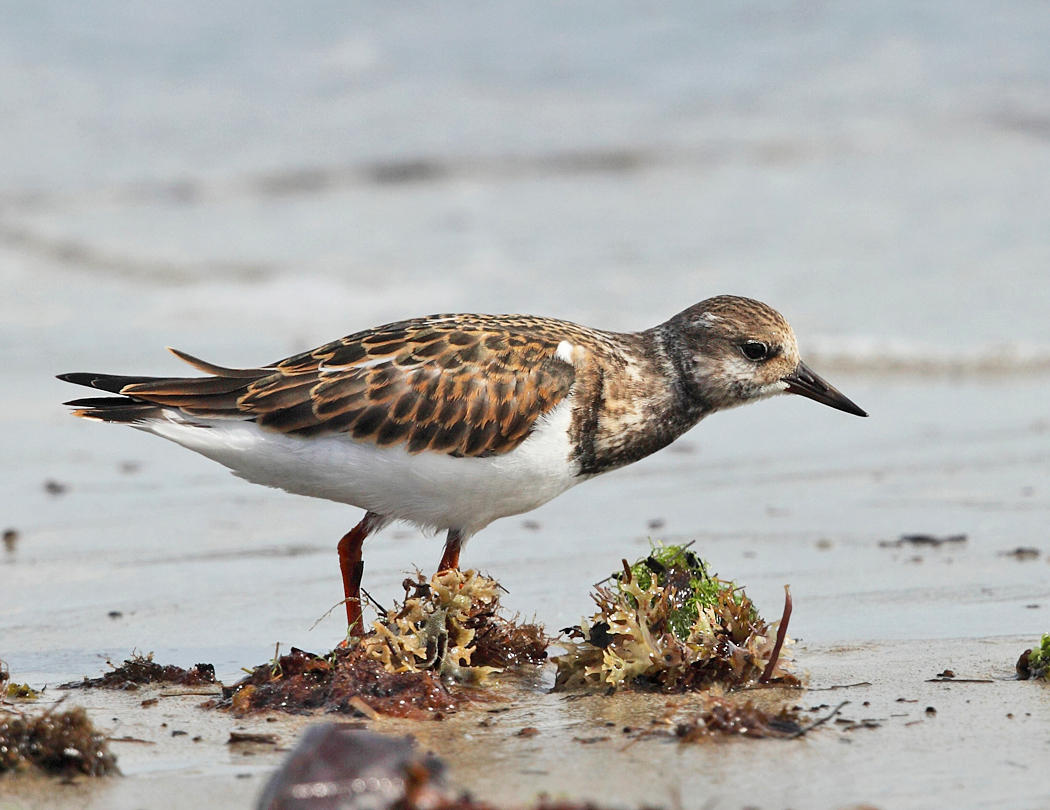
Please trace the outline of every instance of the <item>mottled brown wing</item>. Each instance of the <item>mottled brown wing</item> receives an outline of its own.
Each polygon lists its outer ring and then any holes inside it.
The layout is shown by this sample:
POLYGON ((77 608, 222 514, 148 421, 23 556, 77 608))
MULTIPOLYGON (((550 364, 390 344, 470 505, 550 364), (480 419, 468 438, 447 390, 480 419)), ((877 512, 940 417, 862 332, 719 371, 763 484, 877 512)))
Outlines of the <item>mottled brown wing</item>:
POLYGON ((271 374, 251 382, 237 401, 238 411, 253 416, 261 426, 288 434, 303 436, 344 434, 382 446, 404 445, 410 453, 427 451, 466 456, 497 455, 513 450, 529 435, 537 418, 548 412, 568 394, 574 379, 574 367, 555 356, 559 338, 523 318, 519 327, 499 325, 486 316, 410 320, 350 336, 276 364, 271 374))

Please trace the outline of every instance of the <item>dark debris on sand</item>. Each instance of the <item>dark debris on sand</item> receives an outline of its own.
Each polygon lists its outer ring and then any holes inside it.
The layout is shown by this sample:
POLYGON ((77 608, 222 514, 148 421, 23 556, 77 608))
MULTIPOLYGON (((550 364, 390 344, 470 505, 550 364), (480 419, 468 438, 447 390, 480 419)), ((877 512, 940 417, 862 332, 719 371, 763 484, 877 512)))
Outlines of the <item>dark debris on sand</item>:
POLYGON ((87 688, 97 688, 132 691, 145 684, 163 683, 187 686, 198 686, 216 683, 214 665, 201 663, 187 669, 172 665, 163 665, 156 663, 151 653, 145 656, 137 655, 127 659, 118 667, 114 667, 111 662, 107 662, 112 670, 97 678, 85 678, 81 681, 63 684, 60 688, 64 689, 87 688))
POLYGON ((77 707, 64 711, 51 710, 32 715, 16 712, 0 716, 0 773, 25 771, 34 768, 69 778, 77 775, 102 776, 117 772, 115 756, 107 749, 106 736, 95 729, 83 708, 77 707))
POLYGON ((964 534, 937 535, 922 533, 901 534, 896 541, 879 541, 879 547, 899 547, 908 546, 939 547, 943 545, 956 545, 968 542, 968 536, 964 534))
POLYGON ((487 666, 502 669, 527 664, 537 665, 545 662, 548 656, 547 649, 550 640, 542 626, 534 623, 519 623, 496 616, 494 611, 479 614, 476 618, 474 648, 472 663, 478 666, 487 666))
POLYGON ((683 742, 696 742, 716 736, 744 736, 752 738, 794 738, 802 735, 803 730, 797 709, 785 708, 775 713, 768 712, 749 701, 742 703, 723 698, 715 698, 696 716, 686 721, 677 723, 674 729, 675 736, 683 742))
POLYGON ((275 661, 256 667, 249 676, 229 687, 224 687, 222 699, 214 702, 212 707, 229 709, 238 714, 246 714, 254 711, 277 710, 298 714, 319 710, 360 716, 369 710, 390 715, 415 718, 435 717, 456 710, 463 698, 453 693, 435 673, 429 671, 393 673, 387 671, 380 662, 368 656, 361 646, 350 648, 340 648, 323 657, 295 648, 275 661), (362 711, 362 701, 368 709, 362 711))

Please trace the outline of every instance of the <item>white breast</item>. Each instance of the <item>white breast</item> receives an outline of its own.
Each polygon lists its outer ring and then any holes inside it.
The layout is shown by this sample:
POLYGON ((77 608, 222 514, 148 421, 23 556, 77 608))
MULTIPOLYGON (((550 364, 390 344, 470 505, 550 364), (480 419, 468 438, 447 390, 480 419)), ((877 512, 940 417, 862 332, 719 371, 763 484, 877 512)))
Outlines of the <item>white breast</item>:
POLYGON ((529 438, 508 454, 483 458, 458 458, 429 451, 411 455, 400 446, 381 448, 340 436, 301 438, 261 430, 254 422, 216 419, 187 419, 174 410, 166 418, 136 425, 225 465, 243 479, 295 493, 341 502, 434 529, 457 528, 469 536, 498 518, 533 510, 579 482, 579 463, 570 460, 571 447, 568 436, 572 396, 567 397, 536 423, 529 438))

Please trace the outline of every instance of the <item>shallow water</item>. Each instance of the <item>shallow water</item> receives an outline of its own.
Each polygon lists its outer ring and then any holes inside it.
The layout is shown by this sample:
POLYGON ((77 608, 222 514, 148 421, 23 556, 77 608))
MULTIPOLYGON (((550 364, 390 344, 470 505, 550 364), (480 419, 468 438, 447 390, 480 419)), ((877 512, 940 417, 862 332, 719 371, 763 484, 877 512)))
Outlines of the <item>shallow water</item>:
POLYGON ((0 35, 0 92, 14 100, 0 151, 0 246, 7 299, 1 345, 70 361, 69 334, 82 334, 83 361, 156 364, 155 337, 256 361, 384 320, 432 310, 535 311, 618 328, 646 327, 707 294, 731 291, 767 299, 786 312, 811 350, 876 365, 890 355, 913 359, 999 356, 1002 347, 1050 365, 1047 190, 1050 14, 1036 4, 961 3, 807 6, 754 3, 722 10, 675 3, 658 12, 608 4, 417 8, 348 11, 335 3, 246 15, 240 3, 191 3, 138 13, 117 2, 94 3, 90 16, 68 1, 9 11, 0 35), (125 320, 127 351, 114 354, 115 319, 125 320), (55 345, 23 329, 34 322, 57 332, 55 345), (86 288, 92 291, 92 309, 81 313, 86 288))

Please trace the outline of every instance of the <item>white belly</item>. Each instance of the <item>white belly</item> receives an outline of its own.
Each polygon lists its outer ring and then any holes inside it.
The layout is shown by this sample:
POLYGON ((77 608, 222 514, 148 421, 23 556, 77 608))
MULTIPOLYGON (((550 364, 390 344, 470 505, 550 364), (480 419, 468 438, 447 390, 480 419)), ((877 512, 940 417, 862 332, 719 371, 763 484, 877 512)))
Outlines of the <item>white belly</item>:
POLYGON ((566 434, 572 409, 570 396, 537 422, 531 436, 511 453, 484 458, 457 458, 433 452, 409 454, 400 446, 381 448, 342 437, 299 438, 261 430, 254 422, 215 419, 187 421, 175 411, 167 418, 137 426, 170 440, 225 465, 243 479, 295 493, 346 503, 389 517, 436 529, 457 528, 468 536, 498 518, 533 510, 579 482, 577 463, 569 460, 571 448, 566 434))

